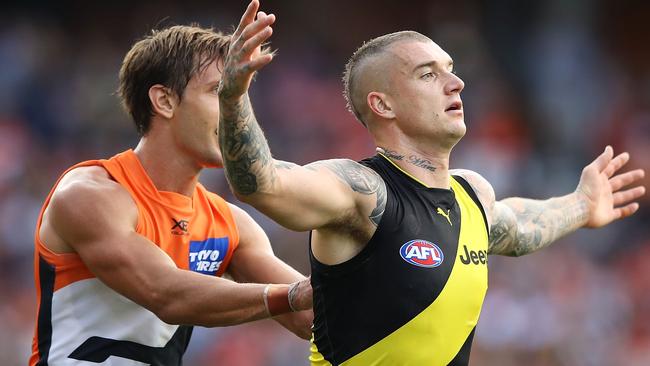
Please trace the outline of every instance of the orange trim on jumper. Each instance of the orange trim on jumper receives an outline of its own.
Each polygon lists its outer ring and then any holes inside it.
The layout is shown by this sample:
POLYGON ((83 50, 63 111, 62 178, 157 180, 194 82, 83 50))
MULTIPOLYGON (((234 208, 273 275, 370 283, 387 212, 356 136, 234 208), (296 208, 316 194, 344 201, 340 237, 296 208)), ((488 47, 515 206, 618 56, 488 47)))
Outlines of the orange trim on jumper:
MULTIPOLYGON (((40 286, 39 257, 54 267, 55 274, 54 285, 54 292, 77 281, 95 277, 76 253, 55 253, 45 246, 40 237, 40 230, 44 213, 50 202, 54 192, 63 177, 72 170, 80 167, 95 166, 102 166, 113 179, 129 192, 138 209, 138 221, 134 230, 151 241, 172 258, 177 266, 182 269, 189 269, 190 255, 190 242, 195 241, 204 242, 209 239, 228 238, 227 251, 219 265, 216 275, 222 275, 226 270, 239 241, 239 234, 235 220, 227 202, 217 195, 206 190, 199 182, 196 187, 191 198, 174 192, 159 191, 152 182, 136 155, 131 149, 106 160, 92 160, 79 163, 66 170, 57 180, 47 197, 40 211, 35 232, 35 242, 34 265, 38 304, 40 306, 42 295, 40 286)), ((30 364, 35 364, 40 357, 38 347, 38 318, 35 327, 30 364)))
POLYGON ((191 198, 175 192, 158 191, 133 151, 128 150, 107 160, 90 160, 75 165, 65 171, 57 181, 47 197, 39 215, 35 234, 36 254, 42 257, 56 268, 55 291, 78 280, 94 277, 76 253, 54 253, 44 245, 40 238, 39 233, 44 213, 56 188, 63 177, 73 169, 89 166, 100 166, 107 170, 110 176, 124 187, 130 194, 138 208, 138 221, 135 231, 151 240, 171 257, 179 268, 189 269, 188 249, 190 241, 203 241, 210 238, 229 238, 228 250, 219 268, 217 275, 224 273, 238 244, 239 235, 236 223, 227 202, 217 195, 207 191, 199 182, 191 198))

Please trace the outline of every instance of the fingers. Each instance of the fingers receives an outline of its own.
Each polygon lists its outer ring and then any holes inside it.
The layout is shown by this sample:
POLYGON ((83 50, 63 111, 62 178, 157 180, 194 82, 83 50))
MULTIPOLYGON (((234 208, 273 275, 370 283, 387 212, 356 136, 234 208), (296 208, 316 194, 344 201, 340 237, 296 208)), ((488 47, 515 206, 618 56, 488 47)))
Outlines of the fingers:
POLYGON ((246 26, 248 26, 255 19, 255 15, 259 7, 259 0, 252 0, 248 5, 243 15, 237 28, 233 34, 233 38, 237 37, 242 33, 246 26))
POLYGON ((640 197, 645 194, 645 187, 641 186, 633 188, 623 191, 614 193, 612 197, 614 206, 618 206, 629 203, 629 202, 634 200, 640 197))
POLYGON ((603 153, 594 160, 590 165, 594 166, 600 174, 608 165, 612 159, 613 154, 613 150, 611 146, 608 145, 605 149, 603 153))
MULTIPOLYGON (((272 28, 270 27, 275 21, 275 15, 271 14, 267 15, 263 12, 258 12, 256 20, 245 27, 240 35, 236 38, 235 38, 230 52, 233 56, 233 58, 242 62, 250 61, 255 52, 272 34, 272 28)), ((270 61, 266 56, 258 62, 270 61)))
POLYGON ((620 154, 610 161, 609 163, 603 171, 607 176, 609 178, 613 176, 613 174, 626 164, 629 160, 630 156, 627 152, 623 152, 625 153, 620 154))
POLYGON ((615 192, 622 188, 640 180, 646 175, 643 169, 638 169, 633 171, 628 172, 615 176, 609 180, 612 192, 615 192))
POLYGON ((270 25, 274 22, 275 16, 271 14, 268 16, 266 21, 255 24, 244 31, 245 33, 251 30, 250 34, 253 35, 249 38, 243 33, 241 39, 247 41, 242 45, 241 50, 243 57, 248 57, 259 47, 272 35, 273 31, 270 25))
POLYGON ((614 209, 614 220, 624 218, 630 216, 635 213, 638 209, 639 208, 639 204, 635 202, 622 207, 614 209))
POLYGON ((267 15, 263 12, 259 12, 256 19, 253 23, 248 25, 243 31, 240 36, 237 40, 237 42, 246 42, 250 39, 259 34, 267 30, 274 23, 276 18, 274 14, 267 15))
POLYGON ((249 72, 254 72, 259 70, 272 61, 273 57, 273 54, 267 54, 256 58, 250 62, 248 63, 247 68, 251 71, 249 72))

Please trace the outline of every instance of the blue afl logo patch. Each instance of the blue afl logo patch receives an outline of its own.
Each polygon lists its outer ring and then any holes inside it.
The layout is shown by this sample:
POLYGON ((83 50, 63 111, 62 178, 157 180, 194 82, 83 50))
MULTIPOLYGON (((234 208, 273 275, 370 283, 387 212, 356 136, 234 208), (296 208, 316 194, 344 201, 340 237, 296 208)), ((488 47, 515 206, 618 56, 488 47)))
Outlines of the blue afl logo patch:
POLYGON ((417 266, 431 268, 439 266, 444 261, 444 255, 441 249, 435 244, 425 240, 415 239, 417 240, 412 240, 404 244, 400 249, 400 256, 408 263, 417 266))

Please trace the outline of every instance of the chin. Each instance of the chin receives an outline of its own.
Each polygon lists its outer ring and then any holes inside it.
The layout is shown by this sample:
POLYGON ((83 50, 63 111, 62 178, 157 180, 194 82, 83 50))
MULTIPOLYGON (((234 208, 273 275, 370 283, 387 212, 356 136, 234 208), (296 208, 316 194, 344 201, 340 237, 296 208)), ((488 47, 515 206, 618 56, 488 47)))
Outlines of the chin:
POLYGON ((205 161, 202 163, 202 167, 205 168, 223 168, 223 161, 222 163, 221 159, 215 159, 213 160, 205 161))
POLYGON ((445 138, 444 139, 449 146, 447 146, 451 148, 454 146, 464 137, 466 130, 464 123, 460 124, 456 125, 455 124, 453 128, 449 128, 446 132, 445 138))
POLYGON ((453 125, 451 133, 456 136, 460 139, 461 138, 465 135, 466 131, 466 126, 464 122, 464 119, 461 119, 456 122, 453 125))
POLYGON ((223 168, 223 160, 221 154, 216 152, 211 154, 210 154, 201 158, 201 166, 204 168, 223 168))

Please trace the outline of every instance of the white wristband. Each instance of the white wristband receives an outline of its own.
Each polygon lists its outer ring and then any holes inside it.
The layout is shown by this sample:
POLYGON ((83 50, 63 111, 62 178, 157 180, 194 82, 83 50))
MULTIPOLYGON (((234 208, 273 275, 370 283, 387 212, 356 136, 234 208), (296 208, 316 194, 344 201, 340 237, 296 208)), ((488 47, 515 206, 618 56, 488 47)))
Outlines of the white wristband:
POLYGON ((270 317, 272 316, 270 312, 268 301, 268 295, 271 284, 267 284, 264 289, 263 294, 264 303, 267 315, 270 317))

